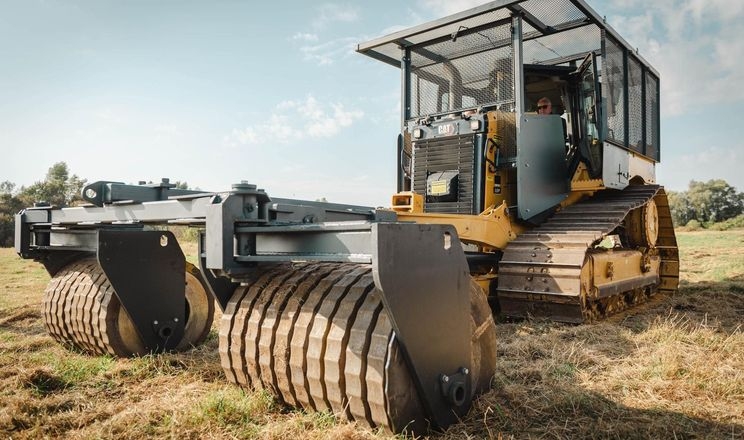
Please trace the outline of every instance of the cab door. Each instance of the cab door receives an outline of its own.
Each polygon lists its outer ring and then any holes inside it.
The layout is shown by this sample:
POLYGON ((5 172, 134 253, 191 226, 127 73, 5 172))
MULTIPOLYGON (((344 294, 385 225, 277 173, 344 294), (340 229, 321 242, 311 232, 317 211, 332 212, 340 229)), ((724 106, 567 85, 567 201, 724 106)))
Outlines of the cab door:
POLYGON ((592 177, 600 177, 602 172, 602 144, 603 138, 602 134, 601 95, 601 90, 597 73, 597 62, 595 53, 589 53, 573 76, 576 93, 575 99, 576 121, 574 128, 577 134, 579 153, 586 163, 592 177))

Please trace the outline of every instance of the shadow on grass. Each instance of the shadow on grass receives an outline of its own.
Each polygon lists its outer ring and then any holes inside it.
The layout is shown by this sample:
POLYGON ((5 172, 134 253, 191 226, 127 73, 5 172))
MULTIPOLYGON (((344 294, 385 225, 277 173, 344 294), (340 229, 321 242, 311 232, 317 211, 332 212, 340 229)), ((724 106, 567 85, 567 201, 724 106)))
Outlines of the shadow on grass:
POLYGON ((669 299, 672 309, 676 312, 687 317, 692 321, 699 322, 705 322, 707 326, 713 326, 726 333, 731 333, 742 327, 744 312, 744 276, 740 275, 723 281, 714 282, 708 281, 693 283, 681 281, 678 293, 669 299))
POLYGON ((618 403, 598 393, 574 386, 544 387, 528 390, 518 386, 508 386, 490 391, 477 400, 467 419, 437 437, 444 439, 467 438, 484 438, 596 439, 687 439, 691 438, 718 439, 739 439, 744 437, 744 425, 707 420, 660 408, 652 409, 633 408, 618 403))
POLYGON ((13 339, 41 335, 46 334, 41 313, 37 307, 24 306, 11 308, 0 309, 0 334, 12 335, 13 339))
POLYGON ((520 438, 579 439, 612 438, 624 439, 675 438, 744 439, 744 403, 739 400, 741 386, 735 373, 742 340, 742 317, 744 313, 744 276, 718 282, 683 283, 675 296, 657 296, 648 303, 596 324, 570 325, 537 320, 498 324, 498 362, 492 390, 477 400, 467 419, 438 437, 444 439, 467 438, 520 438))

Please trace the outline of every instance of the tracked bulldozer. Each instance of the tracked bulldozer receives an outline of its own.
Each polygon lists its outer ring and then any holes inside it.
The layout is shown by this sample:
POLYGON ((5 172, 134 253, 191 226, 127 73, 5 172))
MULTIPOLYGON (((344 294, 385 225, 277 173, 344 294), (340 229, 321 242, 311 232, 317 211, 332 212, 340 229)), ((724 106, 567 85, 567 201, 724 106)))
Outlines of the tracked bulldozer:
POLYGON ((678 252, 665 191, 655 180, 655 165, 660 159, 660 81, 658 73, 583 0, 499 0, 358 45, 357 52, 401 69, 401 132, 396 146, 397 190, 388 209, 277 198, 244 181, 223 192, 181 190, 168 183, 130 185, 109 181, 92 182, 82 190, 86 205, 62 208, 38 205, 16 215, 16 252, 42 263, 52 277, 43 300, 44 321, 50 334, 60 342, 94 354, 124 356, 183 349, 202 343, 211 329, 215 304, 223 311, 219 327, 219 356, 227 378, 243 387, 268 389, 283 403, 311 410, 331 411, 350 420, 396 432, 420 432, 447 427, 467 412, 476 393, 488 388, 497 361, 494 315, 518 319, 535 317, 574 323, 592 322, 632 306, 659 292, 675 292, 678 282, 678 252), (188 264, 174 235, 161 226, 184 225, 199 229, 198 265, 188 264))

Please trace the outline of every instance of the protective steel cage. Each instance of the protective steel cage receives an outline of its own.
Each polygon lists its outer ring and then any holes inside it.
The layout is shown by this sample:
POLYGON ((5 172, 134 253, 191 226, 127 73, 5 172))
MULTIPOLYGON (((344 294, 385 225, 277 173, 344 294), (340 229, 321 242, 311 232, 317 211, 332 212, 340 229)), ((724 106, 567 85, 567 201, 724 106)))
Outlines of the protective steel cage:
POLYGON ((402 69, 402 127, 406 128, 408 122, 423 117, 436 116, 478 107, 514 112, 520 115, 524 112, 522 65, 527 65, 577 66, 589 53, 598 57, 600 92, 604 120, 600 122, 602 140, 633 150, 657 161, 660 157, 660 89, 658 72, 647 62, 583 0, 496 0, 478 7, 373 40, 359 45, 357 51, 402 69))

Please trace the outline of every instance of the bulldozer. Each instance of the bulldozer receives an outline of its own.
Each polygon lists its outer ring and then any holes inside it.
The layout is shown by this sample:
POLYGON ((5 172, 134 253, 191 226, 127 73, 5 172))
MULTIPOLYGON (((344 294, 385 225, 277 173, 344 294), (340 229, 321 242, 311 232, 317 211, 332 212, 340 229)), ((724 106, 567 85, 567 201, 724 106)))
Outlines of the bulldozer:
POLYGON ((216 306, 222 310, 219 326, 219 357, 228 380, 249 389, 268 389, 281 403, 310 410, 330 411, 344 418, 387 431, 420 433, 449 426, 466 414, 477 394, 488 388, 497 363, 495 315, 507 319, 544 319, 572 323, 593 322, 641 303, 656 293, 673 293, 678 287, 679 257, 666 194, 655 178, 655 165, 660 159, 660 80, 658 72, 583 0, 500 0, 359 44, 356 51, 401 70, 401 130, 394 148, 398 184, 389 209, 277 198, 246 180, 223 192, 177 189, 167 178, 156 184, 99 181, 84 186, 82 206, 57 208, 40 203, 17 214, 15 244, 19 256, 40 261, 51 276, 42 305, 46 330, 59 342, 93 354, 126 356, 185 349, 203 343, 212 326, 216 306), (182 224, 199 230, 197 264, 188 263, 174 234, 164 227, 182 224))

